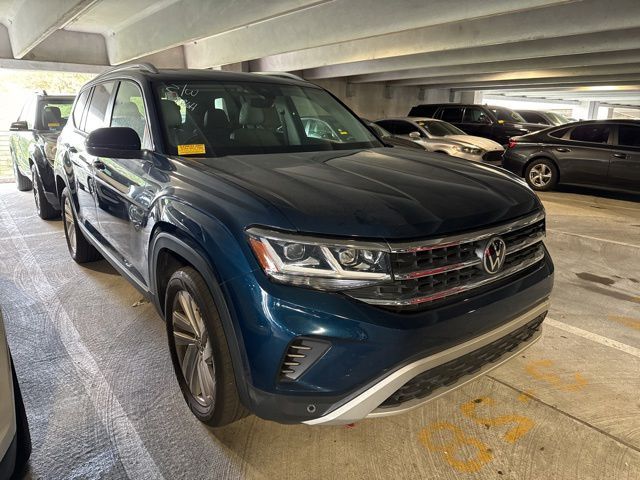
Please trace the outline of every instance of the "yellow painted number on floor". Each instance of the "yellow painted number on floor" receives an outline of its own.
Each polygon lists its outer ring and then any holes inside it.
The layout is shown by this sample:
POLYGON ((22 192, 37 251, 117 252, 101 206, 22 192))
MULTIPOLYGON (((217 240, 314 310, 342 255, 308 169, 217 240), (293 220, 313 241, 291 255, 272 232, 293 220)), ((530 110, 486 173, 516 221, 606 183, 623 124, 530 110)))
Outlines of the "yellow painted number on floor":
POLYGON ((530 362, 525 366, 525 371, 534 378, 541 380, 563 391, 570 391, 568 392, 578 391, 584 388, 587 383, 586 379, 578 372, 574 373, 574 378, 572 382, 566 382, 556 373, 552 371, 554 367, 554 362, 548 358, 530 362))
POLYGON ((440 422, 432 424, 421 431, 419 435, 421 442, 428 450, 441 453, 447 463, 460 472, 471 473, 479 471, 485 464, 491 460, 493 456, 490 450, 479 440, 475 438, 466 436, 462 430, 454 425, 446 422, 440 422), (437 432, 448 432, 451 437, 451 441, 444 443, 434 442, 433 437, 437 432), (470 446, 476 449, 474 457, 469 460, 463 460, 459 458, 461 453, 465 453, 465 446, 470 446))
POLYGON ((508 443, 514 443, 533 428, 534 422, 529 418, 524 416, 512 414, 508 414, 495 417, 489 417, 479 416, 476 410, 479 406, 486 406, 490 407, 495 405, 495 401, 489 397, 482 397, 475 400, 465 403, 460 407, 463 414, 478 424, 486 426, 499 426, 516 424, 506 432, 503 437, 508 443))

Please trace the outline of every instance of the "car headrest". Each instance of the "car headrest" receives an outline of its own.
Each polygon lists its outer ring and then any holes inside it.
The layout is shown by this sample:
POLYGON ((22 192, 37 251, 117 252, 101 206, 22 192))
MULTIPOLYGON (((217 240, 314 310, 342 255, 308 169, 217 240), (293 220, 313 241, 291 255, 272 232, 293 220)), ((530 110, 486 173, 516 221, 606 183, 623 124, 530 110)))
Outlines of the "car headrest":
POLYGON ((167 127, 171 128, 182 127, 182 119, 179 106, 174 102, 170 100, 161 100, 160 105, 163 117, 167 127))
POLYGON ((61 115, 61 111, 58 107, 52 106, 45 106, 44 109, 44 119, 46 123, 60 122, 62 117, 61 115))
POLYGON ((204 123, 205 127, 209 128, 213 128, 220 129, 230 128, 230 123, 226 114, 222 109, 213 108, 208 110, 205 114, 204 119, 204 123))
POLYGON ((261 125, 264 120, 264 109, 260 107, 254 106, 250 103, 246 103, 242 105, 239 115, 239 121, 240 125, 261 125))
POLYGON ((113 114, 114 117, 128 117, 139 118, 142 116, 136 104, 130 101, 128 102, 118 103, 114 105, 114 109, 113 114))

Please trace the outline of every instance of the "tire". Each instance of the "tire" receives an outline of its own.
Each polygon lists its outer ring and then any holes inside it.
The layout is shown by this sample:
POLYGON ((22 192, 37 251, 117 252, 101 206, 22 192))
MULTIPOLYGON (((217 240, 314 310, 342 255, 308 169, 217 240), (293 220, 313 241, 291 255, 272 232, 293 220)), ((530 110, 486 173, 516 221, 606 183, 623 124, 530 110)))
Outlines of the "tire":
POLYGON ((539 191, 548 191, 553 189, 557 186, 559 178, 559 173, 557 168, 553 161, 545 158, 538 158, 531 161, 528 165, 525 171, 525 180, 532 189, 539 191))
POLYGON ((18 168, 16 159, 15 158, 15 153, 11 152, 12 161, 13 165, 14 175, 16 181, 17 189, 20 191, 28 191, 32 189, 32 184, 31 180, 27 177, 21 174, 18 168))
POLYGON ((202 422, 212 427, 221 427, 232 423, 243 418, 249 414, 241 402, 238 394, 230 352, 217 307, 203 277, 193 267, 185 267, 176 271, 171 277, 167 285, 165 314, 170 352, 175 373, 184 398, 194 415, 202 422))
POLYGON ((72 204, 72 199, 68 188, 65 187, 61 196, 62 214, 65 236, 69 252, 74 261, 80 264, 96 261, 102 258, 100 254, 92 244, 86 239, 79 226, 77 220, 72 204))
POLYGON ((16 424, 17 428, 16 435, 16 457, 14 471, 12 478, 21 478, 25 474, 32 449, 32 445, 27 416, 16 374, 12 364, 12 370, 16 415, 16 424))
POLYGON ((38 174, 36 165, 34 163, 31 167, 34 199, 36 208, 36 212, 40 218, 45 220, 54 218, 59 216, 60 212, 51 205, 44 194, 42 183, 38 174))

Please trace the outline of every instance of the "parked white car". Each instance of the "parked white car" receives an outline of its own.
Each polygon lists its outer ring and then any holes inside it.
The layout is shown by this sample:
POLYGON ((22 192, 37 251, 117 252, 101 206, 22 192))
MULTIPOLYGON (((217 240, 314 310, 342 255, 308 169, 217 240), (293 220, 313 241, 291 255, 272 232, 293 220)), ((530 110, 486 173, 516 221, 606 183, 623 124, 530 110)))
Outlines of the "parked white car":
POLYGON ((444 121, 429 118, 411 117, 403 117, 401 118, 389 118, 377 120, 375 123, 381 126, 395 136, 409 139, 424 146, 428 151, 445 153, 452 156, 474 161, 481 161, 496 165, 501 165, 504 148, 496 142, 486 138, 468 135, 456 127, 444 121))
POLYGON ((19 475, 24 471, 31 452, 31 442, 25 410, 6 340, 2 317, 0 313, 0 479, 4 480, 19 475))

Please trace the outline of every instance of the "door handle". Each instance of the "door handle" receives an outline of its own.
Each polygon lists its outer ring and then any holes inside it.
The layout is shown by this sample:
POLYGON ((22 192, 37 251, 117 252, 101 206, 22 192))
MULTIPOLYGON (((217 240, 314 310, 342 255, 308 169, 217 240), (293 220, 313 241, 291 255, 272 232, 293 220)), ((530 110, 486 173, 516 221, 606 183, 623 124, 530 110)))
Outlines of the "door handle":
POLYGON ((613 156, 620 159, 626 159, 627 157, 627 155, 623 153, 614 153, 613 156))
POLYGON ((101 170, 99 171, 105 170, 106 166, 105 165, 102 161, 98 160, 97 160, 93 162, 93 167, 97 170, 101 170))
POLYGON ((558 147, 557 149, 556 147, 556 151, 566 153, 566 152, 570 152, 571 150, 572 149, 562 147, 558 147))

